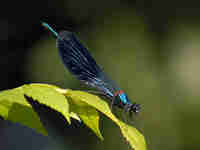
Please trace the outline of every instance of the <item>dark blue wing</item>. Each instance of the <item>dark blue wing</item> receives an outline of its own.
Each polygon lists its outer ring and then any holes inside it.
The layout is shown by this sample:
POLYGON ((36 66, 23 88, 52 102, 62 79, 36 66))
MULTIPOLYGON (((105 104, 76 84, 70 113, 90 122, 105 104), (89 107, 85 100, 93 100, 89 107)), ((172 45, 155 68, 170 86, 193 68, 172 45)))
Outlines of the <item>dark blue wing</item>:
POLYGON ((60 32, 59 35, 57 39, 57 46, 59 50, 60 55, 63 61, 64 65, 68 68, 70 72, 76 76, 80 80, 87 80, 91 78, 97 77, 97 75, 101 70, 97 65, 95 61, 85 47, 82 46, 78 39, 77 40, 75 36, 73 33, 66 31, 62 31, 64 32, 60 32))
POLYGON ((79 80, 84 82, 86 84, 96 88, 102 91, 111 96, 113 96, 114 89, 111 84, 107 82, 104 73, 101 68, 100 68, 92 57, 87 49, 80 42, 73 33, 66 31, 64 31, 59 33, 57 40, 57 46, 59 50, 60 55, 64 64, 72 74, 76 76, 79 80))

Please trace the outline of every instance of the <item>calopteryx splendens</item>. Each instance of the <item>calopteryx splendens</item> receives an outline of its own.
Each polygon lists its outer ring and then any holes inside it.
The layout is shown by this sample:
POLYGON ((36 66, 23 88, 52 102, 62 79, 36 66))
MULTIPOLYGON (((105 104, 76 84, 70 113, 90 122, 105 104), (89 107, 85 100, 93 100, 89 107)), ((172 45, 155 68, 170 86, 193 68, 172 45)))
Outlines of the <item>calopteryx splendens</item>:
POLYGON ((83 46, 77 38, 74 33, 67 31, 63 31, 58 34, 55 30, 46 23, 42 21, 42 25, 46 28, 50 30, 57 38, 57 48, 59 49, 59 53, 63 62, 66 67, 77 79, 81 81, 85 84, 92 87, 96 88, 96 89, 109 99, 111 100, 112 105, 116 105, 120 108, 125 109, 123 110, 132 114, 132 112, 138 113, 140 109, 140 105, 135 103, 132 103, 124 92, 111 80, 97 64, 96 62, 89 52, 87 48, 83 46))

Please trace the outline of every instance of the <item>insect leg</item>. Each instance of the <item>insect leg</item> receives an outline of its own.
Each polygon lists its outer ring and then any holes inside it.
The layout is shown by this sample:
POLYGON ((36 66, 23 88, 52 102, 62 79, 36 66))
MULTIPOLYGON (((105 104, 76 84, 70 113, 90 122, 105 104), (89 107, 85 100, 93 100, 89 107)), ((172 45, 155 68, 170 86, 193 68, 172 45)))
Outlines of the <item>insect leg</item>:
POLYGON ((111 107, 110 105, 111 109, 111 111, 114 104, 115 98, 116 97, 112 97, 111 100, 111 107))
POLYGON ((126 114, 127 113, 125 109, 123 109, 122 116, 124 122, 127 123, 128 121, 126 114))

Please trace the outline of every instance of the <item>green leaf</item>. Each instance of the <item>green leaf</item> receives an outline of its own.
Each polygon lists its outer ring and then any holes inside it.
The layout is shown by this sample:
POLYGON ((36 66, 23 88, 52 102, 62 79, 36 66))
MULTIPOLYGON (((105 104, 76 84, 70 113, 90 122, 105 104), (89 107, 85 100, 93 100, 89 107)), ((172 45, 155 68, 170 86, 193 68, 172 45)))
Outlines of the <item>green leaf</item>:
POLYGON ((93 130, 94 134, 95 132, 97 136, 102 140, 103 140, 103 136, 102 136, 100 131, 99 128, 99 115, 97 111, 94 107, 92 107, 86 103, 82 101, 80 101, 77 99, 72 99, 68 98, 70 105, 70 111, 75 112, 88 127, 93 130))
MULTIPOLYGON (((5 119, 9 120, 13 122, 17 122, 34 129, 38 132, 44 135, 47 135, 47 132, 40 121, 40 120, 37 114, 32 108, 30 104, 28 103, 24 97, 24 94, 30 97, 31 97, 38 102, 42 104, 44 104, 53 109, 63 114, 69 123, 70 123, 69 105, 67 101, 65 96, 61 93, 61 91, 58 92, 56 87, 54 86, 49 85, 45 84, 32 84, 28 85, 25 85, 18 88, 13 89, 0 92, 0 115, 5 119)), ((75 114, 72 115, 75 117, 75 114)))
POLYGON ((70 117, 71 117, 79 121, 80 123, 81 121, 81 120, 77 114, 73 112, 70 112, 70 117))
POLYGON ((65 92, 66 97, 67 97, 72 99, 81 101, 95 108, 101 112, 103 113, 117 124, 120 128, 122 133, 126 140, 130 143, 131 147, 135 149, 136 150, 146 150, 146 145, 145 140, 142 134, 135 128, 124 123, 115 117, 111 111, 110 108, 107 103, 103 100, 101 100, 98 96, 92 95, 88 93, 79 91, 73 91, 69 90, 65 92))
POLYGON ((120 128, 122 133, 125 138, 135 150, 146 150, 146 145, 145 140, 142 134, 135 128, 124 123, 115 117, 112 113, 107 103, 103 100, 102 100, 97 96, 87 93, 79 91, 75 91, 62 89, 52 85, 44 84, 31 84, 29 85, 25 85, 18 88, 13 89, 0 92, 0 115, 4 118, 11 121, 20 123, 24 125, 34 129, 40 133, 47 135, 47 133, 42 124, 36 112, 35 113, 30 104, 28 103, 24 97, 24 94, 30 97, 34 100, 51 108, 63 114, 70 124, 70 117, 71 117, 80 121, 80 117, 84 123, 95 132, 97 136, 101 139, 103 138, 99 130, 99 115, 97 110, 103 113, 117 124, 120 128), (69 108, 69 103, 70 105, 70 111, 69 108))
POLYGON ((14 89, 0 92, 0 115, 5 119, 13 122, 16 123, 16 122, 34 129, 38 132, 44 135, 47 135, 47 131, 46 130, 43 126, 36 112, 35 113, 31 106, 26 100, 24 97, 23 88, 21 87, 14 89))
POLYGON ((61 113, 67 120, 70 124, 70 122, 69 105, 67 99, 66 101, 66 97, 62 94, 60 93, 56 90, 57 88, 56 86, 52 86, 47 84, 32 84, 28 85, 24 85, 23 88, 24 92, 27 96, 31 97, 35 100, 36 100, 40 103, 46 105, 51 108, 61 113))

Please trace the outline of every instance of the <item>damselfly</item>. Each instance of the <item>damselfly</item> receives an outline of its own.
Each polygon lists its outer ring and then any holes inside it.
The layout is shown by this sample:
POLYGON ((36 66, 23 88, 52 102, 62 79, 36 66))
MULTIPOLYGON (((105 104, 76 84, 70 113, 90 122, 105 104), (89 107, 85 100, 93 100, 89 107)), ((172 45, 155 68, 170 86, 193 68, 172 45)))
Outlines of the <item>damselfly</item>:
POLYGON ((89 52, 87 48, 83 46, 77 38, 74 33, 67 31, 63 31, 58 34, 55 30, 46 23, 42 21, 42 25, 46 28, 50 30, 57 38, 57 48, 59 49, 59 53, 63 62, 66 67, 77 79, 81 81, 88 86, 96 88, 96 89, 109 99, 111 100, 111 106, 114 105, 119 107, 120 108, 124 109, 125 112, 130 112, 128 113, 132 114, 132 112, 138 113, 140 109, 140 105, 135 103, 132 103, 124 92, 111 80, 97 64, 96 62, 89 52))

